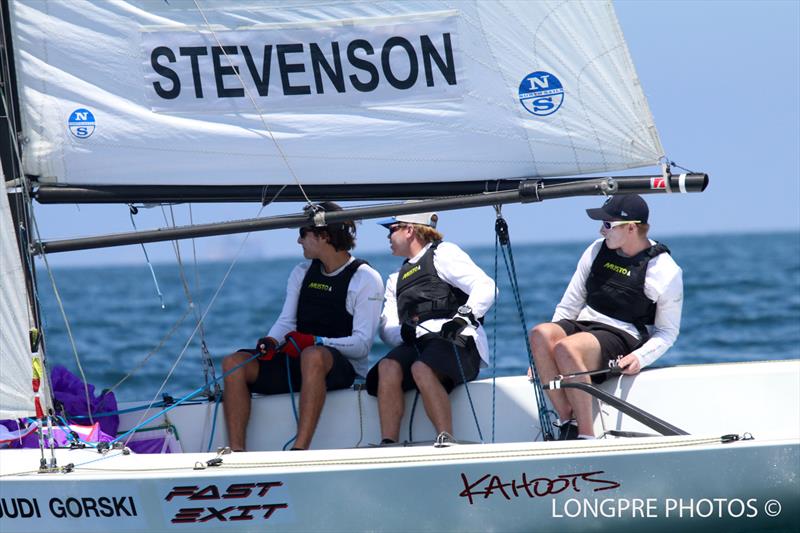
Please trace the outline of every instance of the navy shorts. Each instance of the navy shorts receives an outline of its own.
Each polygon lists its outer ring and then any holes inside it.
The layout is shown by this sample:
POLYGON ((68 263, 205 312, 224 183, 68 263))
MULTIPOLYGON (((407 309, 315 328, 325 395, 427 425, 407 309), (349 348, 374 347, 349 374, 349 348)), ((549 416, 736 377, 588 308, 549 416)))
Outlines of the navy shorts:
MULTIPOLYGON (((598 341, 601 348, 602 367, 606 368, 609 361, 614 360, 621 356, 628 355, 640 345, 640 341, 628 333, 612 326, 600 322, 590 321, 579 321, 567 319, 563 319, 554 323, 564 330, 567 336, 582 332, 591 333, 598 341)), ((601 383, 607 378, 606 374, 592 375, 592 382, 601 383)))
MULTIPOLYGON (((248 386, 251 392, 268 395, 273 394, 282 394, 290 392, 289 384, 291 380, 291 391, 298 392, 301 388, 302 380, 300 358, 292 358, 282 353, 278 353, 270 360, 257 359, 259 370, 256 381, 248 386)), ((356 374, 352 365, 346 357, 337 349, 324 346, 333 356, 333 365, 326 377, 326 390, 333 390, 349 388, 354 382, 356 374)), ((237 351, 254 355, 259 352, 253 349, 241 349, 237 351)))
MULTIPOLYGON (((471 337, 467 337, 466 346, 455 349, 453 344, 440 338, 436 335, 425 335, 417 340, 417 345, 401 344, 390 351, 383 359, 392 359, 399 363, 403 371, 402 391, 416 390, 416 384, 411 373, 411 365, 417 361, 422 361, 434 370, 440 377, 440 381, 449 395, 455 386, 464 382, 474 380, 478 375, 480 368, 480 356, 474 341, 471 337)), ((370 395, 377 396, 379 378, 378 373, 379 362, 370 369, 366 379, 367 390, 370 395)))

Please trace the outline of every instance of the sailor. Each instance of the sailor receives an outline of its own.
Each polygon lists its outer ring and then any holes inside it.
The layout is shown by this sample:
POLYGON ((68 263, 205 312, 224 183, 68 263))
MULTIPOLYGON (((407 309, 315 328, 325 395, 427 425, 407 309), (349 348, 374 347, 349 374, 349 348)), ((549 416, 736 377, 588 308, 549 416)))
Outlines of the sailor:
POLYGON ((443 241, 443 236, 435 229, 438 218, 434 212, 395 216, 380 223, 389 230, 390 247, 393 255, 406 258, 401 268, 387 279, 379 333, 383 341, 394 348, 369 371, 366 384, 369 394, 377 396, 383 445, 399 441, 400 425, 404 410, 404 391, 419 389, 425 410, 438 435, 437 442, 444 444, 454 443, 451 408, 448 395, 456 385, 475 379, 481 367, 486 366, 488 345, 481 319, 495 301, 495 284, 458 245, 443 241))
MULTIPOLYGON (((265 337, 258 340, 256 349, 243 348, 222 360, 225 373, 245 362, 243 366, 225 378, 224 409, 230 447, 235 450, 245 450, 246 428, 250 413, 251 393, 277 394, 290 392, 288 364, 292 391, 300 391, 298 427, 294 449, 308 449, 325 401, 326 391, 351 387, 356 376, 364 376, 368 367, 367 358, 379 323, 383 286, 381 275, 364 261, 353 257, 349 252, 355 245, 356 228, 352 221, 317 227, 300 227, 298 242, 302 247, 305 260, 294 268, 287 283, 286 297, 280 315, 265 337), (261 354, 257 360, 251 360, 255 354, 261 354)), ((318 205, 327 212, 342 210, 334 202, 324 202, 318 205)))
MULTIPOLYGON (((667 247, 648 238, 649 207, 638 194, 614 195, 599 208, 586 210, 590 218, 602 221, 600 232, 603 238, 597 239, 583 253, 576 270, 550 322, 537 325, 531 330, 530 338, 535 364, 543 383, 557 376, 608 368, 610 361, 616 361, 624 374, 634 375, 663 355, 678 337, 682 310, 683 290, 682 271, 672 258, 667 247)), ((559 417, 560 439, 594 438, 591 396, 576 389, 548 390, 550 399, 559 417)), ((603 382, 606 374, 592 376, 594 383, 603 382)), ((576 380, 589 381, 588 376, 576 380)))

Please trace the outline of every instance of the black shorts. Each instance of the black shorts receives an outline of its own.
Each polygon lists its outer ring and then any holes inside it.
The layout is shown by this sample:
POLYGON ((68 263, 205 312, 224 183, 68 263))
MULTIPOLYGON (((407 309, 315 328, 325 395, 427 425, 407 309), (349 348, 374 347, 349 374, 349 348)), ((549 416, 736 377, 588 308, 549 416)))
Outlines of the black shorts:
MULTIPOLYGON (((270 360, 256 360, 259 364, 259 371, 256 381, 248 386, 251 392, 268 395, 273 394, 282 394, 290 392, 289 383, 291 378, 291 391, 298 392, 301 388, 302 380, 300 358, 292 358, 282 353, 278 353, 270 360)), ((351 386, 355 380, 356 374, 351 363, 338 349, 324 346, 333 355, 333 365, 326 377, 326 386, 327 390, 345 389, 351 386)), ((253 349, 241 349, 237 351, 255 355, 257 351, 253 349)))
MULTIPOLYGON (((592 321, 579 321, 567 319, 563 319, 554 323, 563 329, 568 336, 581 332, 591 333, 598 341, 601 348, 602 368, 606 368, 609 361, 615 360, 620 356, 624 356, 630 353, 640 345, 639 341, 627 332, 603 323, 592 321)), ((606 374, 600 374, 592 377, 592 382, 601 383, 607 378, 606 374)))
MULTIPOLYGON (((390 351, 383 359, 391 359, 397 361, 403 370, 402 391, 416 390, 416 384, 411 373, 411 365, 417 361, 422 361, 434 370, 440 377, 440 381, 449 395, 455 386, 464 382, 474 380, 478 375, 480 368, 480 356, 473 339, 469 336, 465 347, 456 347, 451 343, 433 335, 426 335, 418 339, 417 345, 401 344, 390 351)), ((378 373, 379 362, 371 368, 366 379, 367 390, 370 395, 377 396, 379 378, 378 373)))

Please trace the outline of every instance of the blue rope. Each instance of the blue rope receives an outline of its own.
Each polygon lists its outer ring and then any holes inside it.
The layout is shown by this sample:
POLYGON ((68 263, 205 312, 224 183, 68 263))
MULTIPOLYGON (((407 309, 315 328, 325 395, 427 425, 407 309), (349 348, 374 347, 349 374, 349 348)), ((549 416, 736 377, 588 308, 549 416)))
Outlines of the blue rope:
POLYGON ((460 360, 460 355, 457 346, 453 343, 453 348, 456 359, 459 369, 462 381, 464 385, 466 393, 468 397, 469 402, 476 425, 481 442, 484 443, 484 440, 477 416, 463 369, 462 364, 460 360))
POLYGON ((216 405, 215 405, 213 418, 212 423, 211 431, 207 447, 207 451, 211 451, 213 441, 215 434, 216 425, 219 407, 222 402, 218 397, 215 401, 216 405))
MULTIPOLYGON (((291 377, 290 359, 288 354, 286 354, 287 380, 291 399, 291 403, 296 425, 299 424, 299 418, 297 410, 295 403, 295 399, 294 394, 291 377)), ((282 450, 285 451, 286 449, 292 442, 296 441, 297 433, 296 433, 283 445, 282 450)), ((288 340, 292 342, 298 350, 298 354, 300 351, 293 339, 289 338, 288 340)))
MULTIPOLYGON (((123 414, 144 410, 147 410, 156 407, 162 407, 166 405, 164 401, 160 401, 151 405, 145 405, 118 410, 100 413, 92 413, 91 417, 98 418, 123 414)), ((69 415, 69 419, 83 419, 90 418, 90 415, 69 415)), ((204 402, 196 402, 193 404, 200 404, 204 402)))
MULTIPOLYGON (((437 336, 441 339, 451 343, 453 346, 456 359, 459 369, 461 378, 465 388, 476 425, 482 444, 484 441, 478 419, 471 396, 460 359, 459 353, 455 344, 455 343, 441 336, 441 332, 434 332, 423 326, 419 325, 419 327, 430 333, 437 336)), ((415 348, 417 349, 418 357, 421 357, 419 350, 415 342, 415 348)), ((416 407, 416 400, 415 405, 416 407)))
MULTIPOLYGON (((534 394, 539 415, 542 434, 545 436, 545 440, 553 440, 551 428, 550 412, 547 407, 540 379, 534 362, 531 348, 528 336, 528 330, 518 284, 516 270, 513 257, 513 253, 507 231, 507 224, 506 227, 505 244, 500 243, 503 254, 504 262, 509 278, 523 332, 523 336, 527 350, 529 366, 532 370, 534 394), (508 250, 508 256, 506 256, 506 247, 508 250)), ((498 218, 498 225, 506 223, 502 218, 498 218)))
POLYGON ((85 440, 79 437, 78 434, 71 429, 67 420, 57 414, 54 418, 55 418, 57 422, 57 426, 61 428, 65 433, 70 441, 83 444, 89 447, 93 448, 97 448, 97 443, 93 443, 85 440))
POLYGON ((241 363, 237 365, 214 380, 203 386, 196 389, 166 408, 148 418, 144 421, 111 441, 109 445, 122 440, 150 422, 179 406, 201 393, 212 384, 223 379, 246 364, 260 356, 260 353, 256 353, 241 363))

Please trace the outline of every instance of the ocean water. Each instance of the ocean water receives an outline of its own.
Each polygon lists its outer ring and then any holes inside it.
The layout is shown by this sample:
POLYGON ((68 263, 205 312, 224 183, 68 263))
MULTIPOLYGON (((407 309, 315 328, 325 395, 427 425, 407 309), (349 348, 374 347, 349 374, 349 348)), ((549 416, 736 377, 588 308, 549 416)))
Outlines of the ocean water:
MULTIPOLYGON (((238 348, 250 346, 267 331, 281 310, 288 274, 300 258, 238 263, 229 272, 229 263, 184 264, 183 275, 177 265, 153 265, 166 304, 163 310, 147 265, 56 269, 53 273, 87 381, 101 388, 109 388, 134 371, 115 391, 122 400, 144 400, 157 393, 166 379, 163 391, 178 397, 204 384, 201 360, 200 333, 195 315, 205 315, 201 332, 219 374, 222 357, 238 348), (188 306, 185 286, 195 306, 188 306)), ((800 358, 800 233, 786 233, 664 238, 684 273, 685 295, 681 335, 670 351, 657 361, 656 366, 714 362, 800 358)), ((527 327, 549 320, 588 241, 558 244, 513 245, 513 258, 527 327)), ((497 306, 486 316, 486 324, 497 367, 484 369, 481 376, 524 374, 527 364, 524 331, 509 283, 503 255, 497 256, 499 297, 497 306)), ((60 364, 77 372, 76 358, 47 274, 38 272, 49 365, 60 364)), ((494 275, 496 254, 492 246, 465 248, 490 277, 494 275)), ((363 255, 386 278, 401 262, 387 253, 363 255)), ((369 359, 373 363, 389 350, 377 337, 369 359)))

